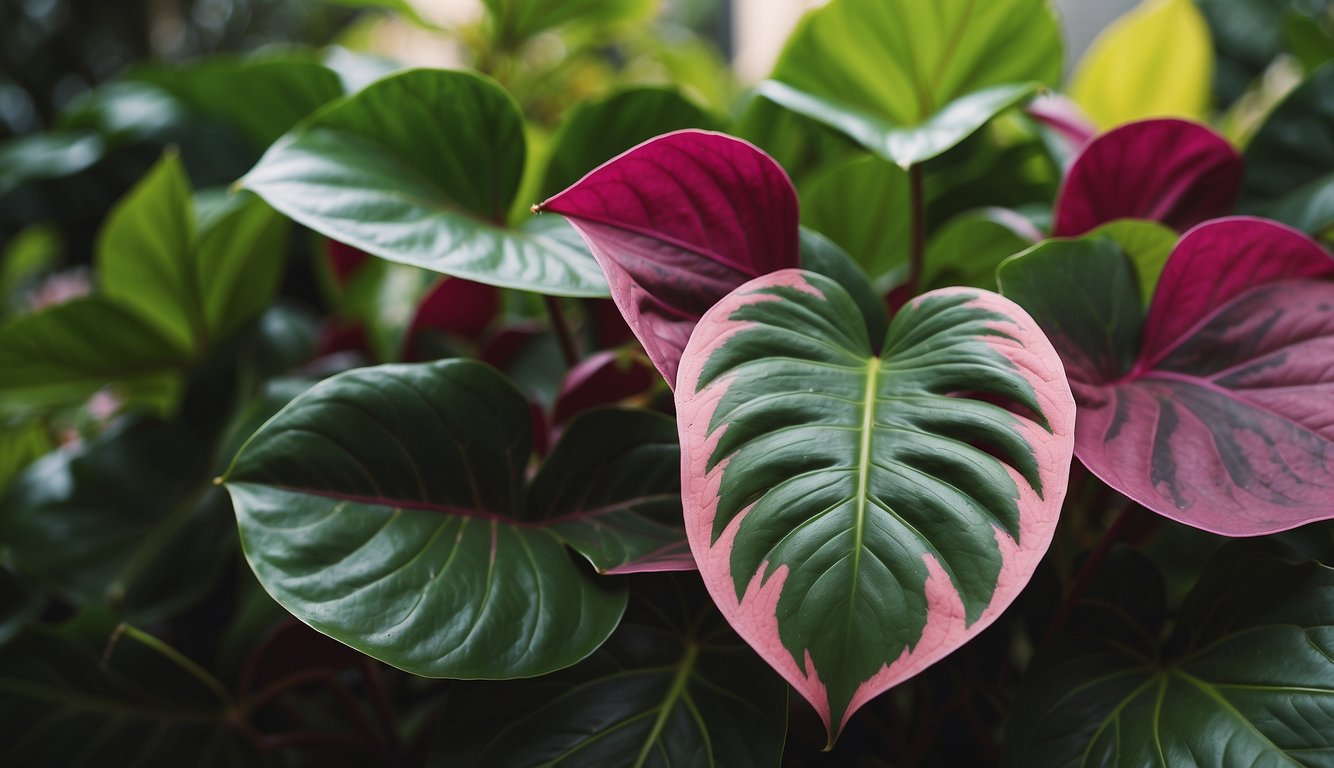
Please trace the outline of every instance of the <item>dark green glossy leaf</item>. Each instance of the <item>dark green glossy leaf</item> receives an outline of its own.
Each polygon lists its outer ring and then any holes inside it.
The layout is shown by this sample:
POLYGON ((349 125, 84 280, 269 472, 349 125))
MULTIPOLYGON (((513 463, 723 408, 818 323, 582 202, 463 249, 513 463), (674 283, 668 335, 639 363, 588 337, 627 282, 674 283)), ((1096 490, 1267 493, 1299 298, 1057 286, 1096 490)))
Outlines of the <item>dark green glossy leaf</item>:
POLYGON ((910 237, 910 208, 908 174, 893 164, 876 156, 862 155, 825 169, 809 178, 799 189, 802 223, 834 241, 861 266, 878 287, 888 288, 884 281, 894 271, 906 264, 910 237))
POLYGON ((1020 215, 1005 209, 990 208, 973 211, 951 219, 928 241, 923 261, 922 285, 929 289, 958 285, 970 286, 992 290, 996 289, 996 269, 1003 260, 1031 246, 1035 228, 1020 215))
POLYGON ((1073 611, 1066 633, 1038 652, 1015 701, 1006 735, 1006 763, 1025 766, 1329 765, 1334 756, 1334 616, 1334 570, 1313 561, 1294 565, 1267 553, 1223 549, 1182 605, 1171 639, 1160 645, 1164 614, 1162 582, 1147 560, 1126 550, 1120 563, 1108 562, 1102 579, 1073 611))
POLYGON ((19 576, 4 568, 0 568, 0 649, 20 633, 40 615, 46 603, 46 596, 19 576))
POLYGON ((19 317, 0 328, 0 391, 36 404, 58 404, 78 402, 109 383, 116 383, 122 396, 164 410, 170 408, 180 392, 180 359, 172 343, 150 324, 117 305, 95 296, 63 303, 34 314, 19 317))
POLYGON ((845 289, 865 319, 868 338, 883 338, 888 324, 888 316, 884 300, 869 283, 865 271, 845 252, 830 240, 819 233, 803 227, 799 231, 799 264, 802 269, 821 274, 832 279, 845 289))
POLYGON ((648 596, 637 590, 624 623, 602 648, 573 668, 533 680, 460 686, 453 689, 431 765, 454 768, 518 768, 522 766, 690 766, 731 767, 779 765, 787 711, 787 686, 720 620, 698 582, 660 580, 635 583, 653 587, 648 596))
POLYGON ((89 130, 97 133, 113 148, 131 142, 161 140, 183 117, 182 105, 162 89, 147 83, 129 80, 112 82, 101 85, 77 97, 62 111, 57 123, 59 129, 68 131, 89 130))
POLYGON ((1321 235, 1334 227, 1334 74, 1334 64, 1327 64, 1314 72, 1273 110, 1245 150, 1247 169, 1243 188, 1241 210, 1281 221, 1313 235, 1321 235))
POLYGON ((86 169, 102 158, 105 148, 103 140, 93 132, 68 132, 36 134, 9 139, 0 145, 0 196, 5 194, 31 181, 69 176, 86 169))
POLYGON ((77 603, 105 604, 140 621, 157 620, 191 604, 208 588, 234 550, 228 545, 232 525, 223 493, 209 486, 207 460, 200 445, 180 428, 157 420, 122 422, 83 446, 52 453, 31 465, 0 500, 0 537, 7 545, 15 568, 77 603))
POLYGON ((1059 81, 1062 57, 1059 28, 1048 4, 1042 0, 994 0, 982 4, 968 0, 939 0, 926 13, 913 0, 836 0, 808 16, 791 38, 762 94, 786 107, 837 128, 882 157, 905 168, 947 151, 1001 111, 1034 94, 1038 82, 1053 84, 1059 81))
POLYGON ((200 222, 198 235, 191 251, 192 265, 202 306, 194 310, 201 313, 210 339, 219 340, 228 337, 245 323, 262 313, 274 299, 286 267, 287 221, 260 199, 247 192, 227 196, 212 214, 200 222))
POLYGON ((537 675, 575 663, 596 648, 617 625, 626 595, 618 583, 599 580, 573 560, 570 547, 599 568, 612 568, 651 554, 673 536, 677 457, 672 425, 660 417, 628 411, 577 419, 530 485, 524 479, 530 452, 529 404, 511 384, 491 368, 472 361, 453 360, 423 365, 391 365, 349 372, 325 381, 299 397, 256 434, 241 451, 226 481, 237 511, 245 553, 261 582, 280 603, 318 630, 398 667, 429 676, 501 678, 537 675))
POLYGON ((19 766, 61 766, 65 768, 90 768, 115 765, 172 768, 185 764, 207 768, 256 766, 259 758, 248 749, 227 717, 226 703, 161 656, 127 638, 121 638, 109 655, 103 653, 111 627, 101 622, 93 632, 78 621, 57 629, 34 628, 14 640, 0 654, 0 764, 19 766))
POLYGON ((607 296, 607 287, 594 259, 571 229, 555 217, 536 219, 516 230, 505 226, 524 169, 525 148, 522 119, 512 99, 492 81, 470 73, 412 69, 383 79, 328 107, 293 130, 269 150, 242 182, 281 212, 324 235, 377 256, 488 284, 556 295, 607 296))
POLYGON ((580 104, 566 117, 552 142, 540 197, 545 200, 580 180, 583 176, 614 156, 658 135, 686 128, 715 130, 720 127, 719 120, 672 89, 655 87, 639 87, 618 92, 602 100, 580 104))
POLYGON ((258 150, 267 147, 299 121, 343 93, 339 77, 310 54, 298 50, 245 57, 212 57, 185 68, 151 68, 137 71, 131 76, 162 88, 203 116, 236 127, 258 150))
POLYGON ((183 355, 192 350, 201 334, 200 296, 190 258, 190 253, 195 234, 195 216, 191 197, 192 191, 183 166, 175 153, 169 153, 117 205, 110 214, 100 236, 97 262, 100 285, 104 296, 152 323, 183 355))

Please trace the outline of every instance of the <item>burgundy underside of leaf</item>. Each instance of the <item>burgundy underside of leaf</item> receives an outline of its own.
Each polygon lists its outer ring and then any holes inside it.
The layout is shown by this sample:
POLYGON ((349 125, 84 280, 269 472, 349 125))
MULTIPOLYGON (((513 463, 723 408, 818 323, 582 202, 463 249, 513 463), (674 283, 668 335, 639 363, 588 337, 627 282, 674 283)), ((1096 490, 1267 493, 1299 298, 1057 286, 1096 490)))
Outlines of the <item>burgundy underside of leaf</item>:
POLYGON ((1334 281, 1334 260, 1309 238, 1275 222, 1237 217, 1203 224, 1184 236, 1168 261, 1150 309, 1138 360, 1129 373, 1115 381, 1072 381, 1080 409, 1075 452, 1087 467, 1119 491, 1169 518, 1222 535, 1247 536, 1271 533, 1334 516, 1334 281))
POLYGON ((566 216, 585 239, 606 276, 616 305, 669 385, 674 385, 679 358, 697 320, 719 299, 748 279, 798 264, 798 218, 796 194, 784 171, 774 160, 747 142, 717 133, 687 129, 650 140, 603 164, 571 187, 535 208, 566 216))
POLYGON ((1060 190, 1055 208, 1053 235, 1059 237, 1077 236, 1119 218, 1155 219, 1181 232, 1203 221, 1230 213, 1239 197, 1245 161, 1226 140, 1203 125, 1177 119, 1151 119, 1123 125, 1090 141, 1074 162, 1060 190))

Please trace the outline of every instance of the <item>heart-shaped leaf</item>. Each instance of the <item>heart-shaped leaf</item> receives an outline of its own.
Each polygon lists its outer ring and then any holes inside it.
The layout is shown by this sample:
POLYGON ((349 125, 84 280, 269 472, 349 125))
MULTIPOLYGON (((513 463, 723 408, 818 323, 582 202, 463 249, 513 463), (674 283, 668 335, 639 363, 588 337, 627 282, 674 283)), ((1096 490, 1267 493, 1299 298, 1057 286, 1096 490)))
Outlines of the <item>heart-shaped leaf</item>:
POLYGON ((289 610, 316 629, 398 667, 427 676, 500 678, 540 674, 575 663, 597 647, 616 626, 624 606, 624 589, 584 572, 565 549, 570 546, 601 571, 624 565, 680 540, 678 453, 669 419, 642 412, 601 412, 576 420, 531 484, 523 481, 530 454, 529 405, 513 385, 492 369, 474 361, 452 360, 420 365, 391 365, 353 371, 329 379, 300 396, 256 433, 239 454, 227 478, 247 558, 265 588, 289 610))
POLYGON ((507 214, 518 189, 526 154, 522 117, 512 99, 492 81, 464 72, 410 70, 386 78, 325 108, 287 133, 241 182, 282 213, 320 233, 383 258, 489 284, 555 295, 606 296, 606 285, 590 255, 560 220, 540 221, 516 230, 506 226, 507 214))
POLYGON ((1062 58, 1060 30, 1046 0, 937 0, 926 13, 915 0, 835 0, 808 15, 792 36, 762 94, 789 109, 836 128, 888 160, 905 168, 939 155, 960 142, 1000 112, 1035 93, 1035 81, 1051 84, 1059 82, 1062 58))
POLYGON ((892 272, 906 265, 911 230, 908 173, 877 156, 863 154, 827 168, 808 179, 800 189, 802 223, 834 241, 860 264, 876 285, 885 282, 892 272), (867 211, 875 211, 877 215, 867 215, 867 211))
POLYGON ((1107 129, 1119 124, 1151 117, 1176 116, 1200 120, 1207 117, 1210 103, 1214 58, 1209 28, 1203 15, 1192 0, 1143 0, 1140 4, 1104 30, 1081 59, 1072 78, 1070 94, 1100 128, 1107 129))
POLYGON ((1242 210, 1277 219, 1313 235, 1322 235, 1334 227, 1334 138, 1334 62, 1315 71, 1276 107, 1246 147, 1247 170, 1243 194, 1242 210))
POLYGON ((1273 532, 1334 516, 1334 470, 1326 459, 1334 446, 1326 405, 1334 377, 1328 358, 1334 350, 1334 281, 1314 279, 1334 274, 1334 260, 1309 238, 1274 222, 1238 217, 1205 223, 1185 235, 1169 256, 1146 319, 1140 307, 1136 275, 1118 247, 1109 239, 1053 241, 1006 262, 999 271, 1002 290, 1031 312, 1059 350, 1080 408, 1075 451, 1085 466, 1118 491, 1162 515, 1205 530, 1238 537, 1273 532))
POLYGON ((675 385, 678 361, 695 323, 715 302, 748 279, 798 264, 798 218, 796 193, 783 170, 772 159, 745 141, 714 133, 686 129, 645 142, 597 168, 572 187, 536 207, 566 216, 583 236, 605 274, 618 308, 669 385, 675 385))
POLYGON ((683 502, 690 545, 714 600, 741 636, 812 703, 829 728, 831 744, 854 711, 875 696, 946 655, 990 624, 1022 589, 1048 546, 1060 511, 1072 448, 1074 404, 1054 349, 1023 310, 997 295, 970 289, 947 289, 922 295, 896 314, 882 345, 869 339, 859 310, 839 284, 815 273, 787 269, 746 283, 708 312, 693 334, 682 363, 676 394, 683 463, 683 502))
POLYGON ((1107 574, 1072 611, 1068 632, 1037 653, 1013 704, 1006 736, 1006 765, 1026 766, 1326 765, 1334 758, 1334 729, 1329 728, 1334 709, 1334 570, 1313 561, 1295 565, 1264 552, 1233 553, 1225 548, 1211 564, 1182 605, 1171 640, 1159 645, 1165 611, 1163 581, 1146 559, 1128 550, 1105 562, 1107 574))
POLYGON ((1231 213, 1239 195, 1245 163, 1226 140, 1201 124, 1175 119, 1151 119, 1127 124, 1100 136, 1088 143, 1077 157, 1063 183, 1056 204, 1053 234, 1059 237, 1079 236, 1101 224, 1123 218, 1157 220, 1181 232, 1203 221, 1231 213))

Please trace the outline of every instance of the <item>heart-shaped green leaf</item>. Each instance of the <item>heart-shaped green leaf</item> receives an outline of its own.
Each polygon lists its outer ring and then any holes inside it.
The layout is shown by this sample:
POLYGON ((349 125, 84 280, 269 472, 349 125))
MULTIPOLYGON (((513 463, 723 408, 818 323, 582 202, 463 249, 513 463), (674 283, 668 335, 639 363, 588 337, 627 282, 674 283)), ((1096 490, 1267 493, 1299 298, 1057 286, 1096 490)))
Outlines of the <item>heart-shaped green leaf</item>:
POLYGON ((902 268, 907 262, 910 225, 909 178, 903 170, 879 157, 864 154, 827 168, 808 179, 799 189, 802 223, 828 237, 856 260, 876 284, 882 284, 896 268, 902 268), (867 215, 867 211, 877 211, 878 215, 867 215))
POLYGON ((925 9, 916 0, 835 0, 806 18, 790 40, 762 94, 784 106, 840 130, 888 160, 906 168, 945 152, 978 129, 996 114, 1035 93, 1038 83, 1057 84, 1063 62, 1059 27, 1046 0, 938 0, 925 9))
POLYGON ((1105 578, 1091 588, 1086 600, 1073 609, 1067 632, 1037 654, 1012 707, 1006 740, 1006 764, 1016 766, 1329 765, 1334 755, 1334 585, 1334 570, 1314 561, 1293 565, 1265 552, 1235 553, 1226 549, 1219 554, 1182 605, 1173 635, 1164 645, 1159 643, 1164 617, 1164 585, 1150 562, 1130 551, 1120 552, 1122 562, 1106 561, 1105 578))
POLYGON ((474 361, 452 360, 422 365, 391 365, 357 370, 326 380, 298 398, 254 435, 239 454, 227 478, 247 558, 265 588, 289 610, 316 629, 398 667, 427 676, 498 678, 538 675, 574 663, 595 649, 618 624, 626 594, 618 583, 599 580, 574 561, 568 546, 602 571, 648 556, 682 537, 677 525, 678 453, 669 419, 642 412, 616 411, 577 418, 531 484, 524 480, 530 454, 529 404, 513 385, 492 369, 474 361))
POLYGON ((1074 403, 1055 350, 1018 305, 982 290, 947 289, 923 295, 896 314, 882 343, 867 336, 865 320, 845 290, 829 278, 799 270, 783 270, 753 280, 730 293, 699 321, 682 359, 676 394, 683 460, 683 502, 690 545, 714 600, 741 636, 811 702, 829 729, 831 742, 859 706, 954 650, 993 621, 1026 584, 1051 539, 1061 505, 1073 446, 1074 403))
POLYGON ((602 648, 573 668, 532 680, 478 683, 453 688, 432 765, 473 768, 545 765, 552 766, 772 766, 780 763, 787 712, 787 685, 729 630, 711 604, 697 579, 638 579, 624 623, 602 648))
POLYGON ((526 146, 521 115, 513 100, 494 82, 466 72, 411 70, 385 78, 333 104, 297 126, 272 147, 241 182, 279 211, 324 235, 381 257, 492 285, 567 296, 607 296, 609 291, 595 261, 572 230, 559 219, 537 219, 519 229, 507 228, 507 215, 518 189, 525 162, 526 146))

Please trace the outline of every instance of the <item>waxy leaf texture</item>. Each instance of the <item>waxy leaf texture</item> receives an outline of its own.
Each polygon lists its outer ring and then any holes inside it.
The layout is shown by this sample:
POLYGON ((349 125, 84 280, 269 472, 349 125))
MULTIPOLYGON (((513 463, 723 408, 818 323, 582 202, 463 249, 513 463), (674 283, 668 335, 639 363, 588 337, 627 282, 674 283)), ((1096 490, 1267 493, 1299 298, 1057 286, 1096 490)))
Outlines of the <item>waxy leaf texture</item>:
POLYGON ((802 270, 784 270, 747 282, 710 310, 697 327, 684 355, 676 392, 687 534, 702 576, 719 608, 743 638, 812 704, 828 727, 831 743, 858 707, 949 653, 990 624, 1026 584, 1051 539, 1062 503, 1072 449, 1074 404, 1057 355, 1033 321, 1010 301, 978 289, 947 289, 922 295, 898 313, 883 341, 869 339, 863 317, 845 290, 831 279, 802 270))

